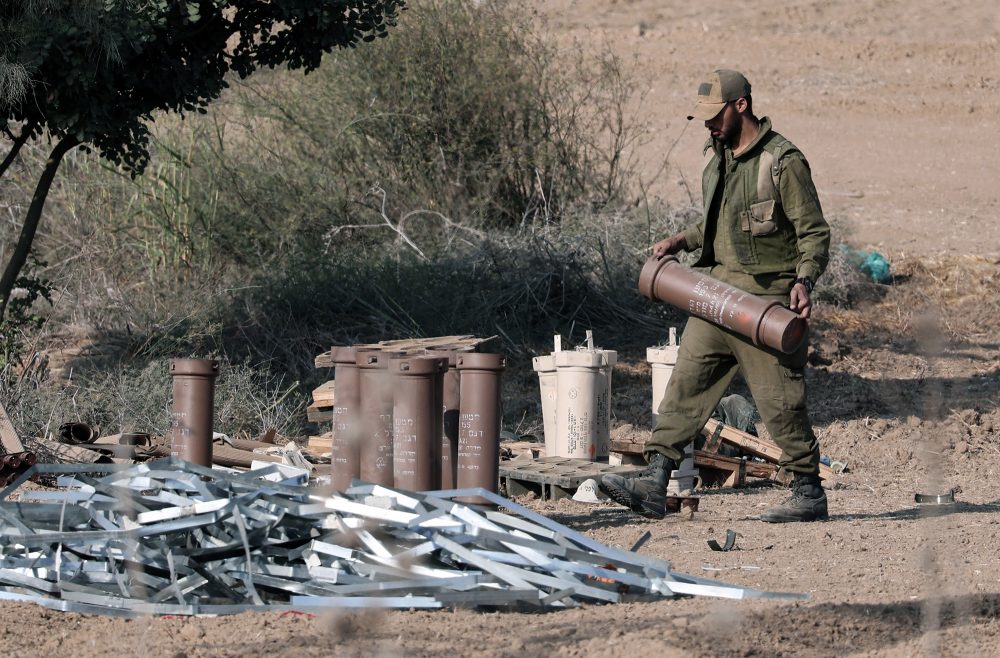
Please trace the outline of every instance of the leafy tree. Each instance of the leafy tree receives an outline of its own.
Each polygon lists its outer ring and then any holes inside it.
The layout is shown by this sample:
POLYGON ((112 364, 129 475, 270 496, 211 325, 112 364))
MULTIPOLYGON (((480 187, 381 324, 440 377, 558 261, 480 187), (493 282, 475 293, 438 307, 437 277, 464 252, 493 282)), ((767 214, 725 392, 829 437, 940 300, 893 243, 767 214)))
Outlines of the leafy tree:
POLYGON ((65 154, 78 146, 92 150, 134 176, 141 174, 149 160, 149 125, 156 112, 200 113, 225 90, 230 71, 245 79, 260 67, 315 70, 326 53, 386 36, 405 4, 404 0, 0 0, 0 104, 5 122, 0 128, 12 145, 0 166, 2 177, 27 141, 47 138, 53 147, 38 179, 19 237, 0 280, 0 321, 4 317, 13 287, 28 258, 50 186, 65 154))
POLYGON ((25 63, 17 58, 19 45, 25 32, 38 30, 55 11, 64 19, 72 20, 79 24, 93 25, 96 5, 95 0, 81 0, 77 2, 59 5, 53 0, 3 0, 0 4, 0 105, 21 100, 29 87, 31 74, 25 63))

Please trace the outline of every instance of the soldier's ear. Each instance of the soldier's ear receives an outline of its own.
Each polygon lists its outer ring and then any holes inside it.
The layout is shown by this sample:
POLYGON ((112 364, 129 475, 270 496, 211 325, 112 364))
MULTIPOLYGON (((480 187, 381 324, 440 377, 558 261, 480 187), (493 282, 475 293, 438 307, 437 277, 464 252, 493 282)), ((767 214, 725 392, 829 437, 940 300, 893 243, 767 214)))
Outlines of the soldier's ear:
POLYGON ((747 112, 749 105, 746 98, 742 97, 737 99, 733 102, 735 108, 738 112, 742 114, 747 112))

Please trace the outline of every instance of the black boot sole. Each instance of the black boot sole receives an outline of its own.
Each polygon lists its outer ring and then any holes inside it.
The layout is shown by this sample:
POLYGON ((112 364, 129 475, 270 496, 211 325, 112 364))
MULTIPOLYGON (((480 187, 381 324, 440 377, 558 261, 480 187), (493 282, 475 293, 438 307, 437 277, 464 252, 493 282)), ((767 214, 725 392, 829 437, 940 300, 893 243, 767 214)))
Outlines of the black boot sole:
POLYGON ((621 490, 616 487, 609 487, 599 480, 598 489, 616 503, 647 519, 656 520, 661 520, 665 517, 665 513, 659 514, 648 509, 640 502, 636 502, 632 496, 626 491, 621 490))
POLYGON ((826 521, 829 517, 827 513, 823 513, 810 518, 806 518, 787 516, 778 516, 770 518, 766 518, 762 515, 760 518, 761 521, 769 523, 786 523, 805 522, 826 521))

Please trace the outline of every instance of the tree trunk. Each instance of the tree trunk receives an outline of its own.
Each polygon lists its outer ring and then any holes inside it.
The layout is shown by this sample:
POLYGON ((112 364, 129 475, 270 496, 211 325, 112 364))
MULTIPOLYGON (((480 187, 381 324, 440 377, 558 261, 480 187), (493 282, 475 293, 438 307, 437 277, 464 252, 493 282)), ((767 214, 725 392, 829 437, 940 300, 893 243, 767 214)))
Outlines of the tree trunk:
POLYGON ((0 163, 0 178, 4 175, 8 169, 15 160, 21 148, 30 137, 34 130, 35 126, 35 121, 23 126, 19 135, 15 139, 10 151, 2 163, 0 163))
POLYGON ((57 170, 65 154, 80 143, 74 136, 66 136, 58 142, 48 158, 41 176, 37 184, 19 237, 13 252, 0 280, 0 322, 3 319, 12 289, 30 252, 47 196, 57 170))

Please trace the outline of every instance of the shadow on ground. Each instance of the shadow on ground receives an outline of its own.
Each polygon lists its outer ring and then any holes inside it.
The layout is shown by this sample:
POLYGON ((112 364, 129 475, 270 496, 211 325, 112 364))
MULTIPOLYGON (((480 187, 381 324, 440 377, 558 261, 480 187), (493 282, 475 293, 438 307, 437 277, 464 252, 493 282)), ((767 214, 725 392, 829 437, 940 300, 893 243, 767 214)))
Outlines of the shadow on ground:
POLYGON ((942 629, 959 628, 994 619, 1000 611, 1000 594, 970 594, 960 596, 878 604, 854 603, 825 603, 814 605, 781 606, 777 608, 747 612, 739 615, 739 631, 735 633, 719 632, 712 620, 694 626, 691 633, 682 634, 677 640, 684 649, 697 656, 746 656, 750 655, 836 657, 880 650, 920 638, 928 626, 942 629), (934 620, 925 619, 925 610, 938 610, 934 620))

